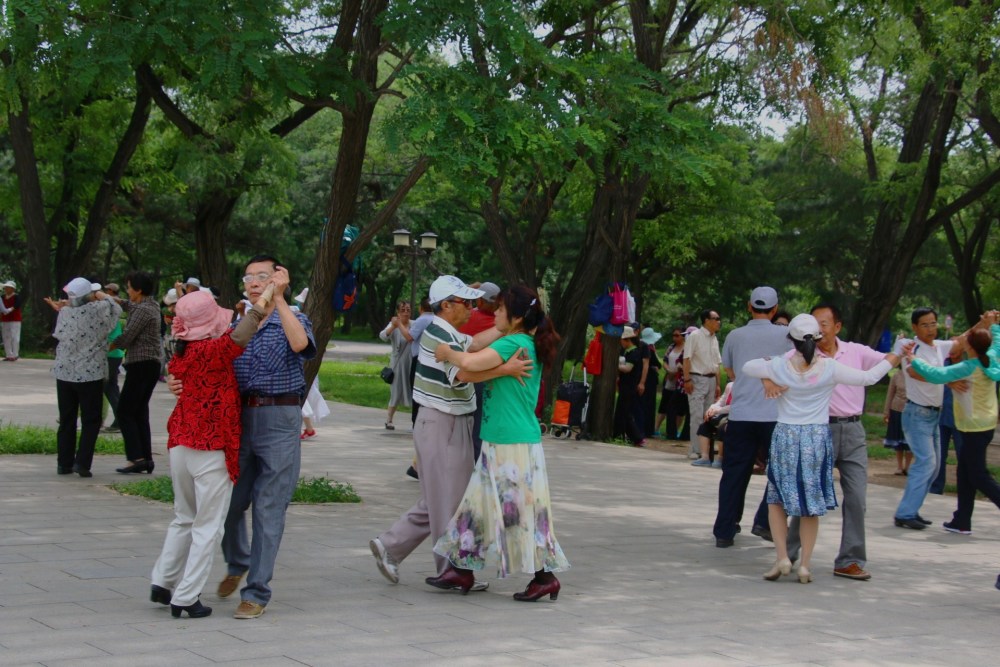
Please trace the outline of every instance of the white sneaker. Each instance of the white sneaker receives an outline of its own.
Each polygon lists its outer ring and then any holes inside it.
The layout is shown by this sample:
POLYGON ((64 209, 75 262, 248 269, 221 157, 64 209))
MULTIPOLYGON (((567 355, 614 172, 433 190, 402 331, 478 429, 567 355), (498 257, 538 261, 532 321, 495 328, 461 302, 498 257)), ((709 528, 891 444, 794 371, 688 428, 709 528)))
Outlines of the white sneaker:
POLYGON ((398 564, 387 551, 384 545, 378 537, 370 541, 369 545, 372 553, 376 560, 377 566, 382 575, 391 583, 397 584, 399 580, 398 569, 398 564))

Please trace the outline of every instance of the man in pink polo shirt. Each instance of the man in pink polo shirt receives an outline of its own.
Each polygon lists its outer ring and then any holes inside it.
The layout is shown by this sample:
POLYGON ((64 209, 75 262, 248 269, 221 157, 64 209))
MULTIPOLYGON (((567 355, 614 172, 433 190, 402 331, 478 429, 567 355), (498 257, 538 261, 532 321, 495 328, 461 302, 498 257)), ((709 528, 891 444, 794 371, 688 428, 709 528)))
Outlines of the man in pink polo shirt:
MULTIPOLYGON (((834 451, 835 466, 839 469, 842 494, 842 536, 839 551, 834 564, 834 575, 857 580, 868 580, 872 576, 866 571, 865 520, 867 482, 867 456, 866 435, 861 421, 865 400, 865 387, 839 384, 834 390, 829 407, 829 419, 834 451)), ((840 341, 837 336, 843 327, 840 311, 831 304, 824 303, 814 307, 811 312, 818 322, 823 336, 816 349, 820 355, 829 357, 849 367, 867 371, 884 359, 885 355, 859 343, 840 341)), ((798 518, 793 516, 788 537, 788 553, 797 556, 800 547, 798 518)))

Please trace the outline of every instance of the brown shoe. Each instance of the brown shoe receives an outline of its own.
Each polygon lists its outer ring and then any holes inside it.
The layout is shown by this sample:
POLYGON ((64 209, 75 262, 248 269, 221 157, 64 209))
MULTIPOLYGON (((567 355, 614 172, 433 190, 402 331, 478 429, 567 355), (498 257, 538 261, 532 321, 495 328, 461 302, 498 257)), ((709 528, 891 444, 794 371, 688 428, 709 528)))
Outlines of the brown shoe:
POLYGON ((252 619, 260 617, 265 611, 266 607, 262 605, 246 600, 242 600, 234 615, 234 619, 252 619))
POLYGON ((242 579, 246 572, 236 575, 227 575, 220 583, 217 590, 217 594, 219 598, 226 598, 236 591, 242 579))
POLYGON ((871 574, 866 571, 857 564, 852 562, 850 565, 842 568, 834 568, 834 575, 837 576, 857 580, 863 580, 863 581, 871 579, 871 574))

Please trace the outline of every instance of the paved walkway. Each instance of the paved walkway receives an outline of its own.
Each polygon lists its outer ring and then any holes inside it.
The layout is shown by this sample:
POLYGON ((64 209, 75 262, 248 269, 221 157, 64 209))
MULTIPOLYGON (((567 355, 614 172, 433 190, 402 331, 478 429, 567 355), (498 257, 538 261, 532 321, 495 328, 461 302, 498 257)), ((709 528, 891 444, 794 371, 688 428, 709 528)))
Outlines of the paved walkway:
MULTIPOLYGON (((413 452, 408 430, 383 431, 383 411, 339 405, 319 427, 319 437, 303 446, 303 473, 350 482, 365 500, 360 505, 292 506, 273 584, 274 598, 263 618, 241 622, 230 617, 239 600, 218 600, 213 590, 225 567, 218 557, 203 600, 216 610, 207 620, 172 619, 167 608, 148 602, 148 577, 172 513, 168 506, 110 492, 121 457, 97 457, 92 479, 56 475, 54 455, 0 458, 0 665, 184 665, 252 661, 255 666, 385 664, 428 665, 668 665, 989 665, 1000 651, 1000 592, 992 587, 1000 566, 1000 512, 981 502, 971 538, 946 533, 938 526, 952 511, 954 499, 931 496, 922 512, 938 524, 922 533, 893 528, 891 521, 899 490, 869 487, 870 583, 830 577, 841 522, 837 513, 822 521, 812 585, 760 579, 774 558, 769 544, 744 533, 732 549, 716 549, 711 535, 718 471, 693 468, 680 456, 585 442, 546 439, 558 537, 574 568, 559 577, 564 585, 558 602, 514 603, 509 596, 527 583, 524 576, 492 581, 489 592, 463 596, 427 588, 422 579, 431 573, 430 546, 425 544, 402 565, 400 585, 390 585, 378 574, 366 543, 408 507, 417 496, 417 484, 403 475, 413 452)), ((0 366, 3 421, 55 426, 55 392, 47 361, 24 360, 0 366)), ((157 473, 166 472, 164 422, 173 400, 161 385, 152 400, 157 473)), ((749 498, 760 499, 763 478, 754 477, 749 498)))

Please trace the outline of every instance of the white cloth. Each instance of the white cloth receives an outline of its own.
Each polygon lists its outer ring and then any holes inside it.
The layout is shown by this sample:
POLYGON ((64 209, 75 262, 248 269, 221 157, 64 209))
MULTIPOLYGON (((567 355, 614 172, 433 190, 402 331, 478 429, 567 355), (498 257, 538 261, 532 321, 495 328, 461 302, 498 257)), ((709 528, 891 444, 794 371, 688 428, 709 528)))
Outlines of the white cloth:
POLYGON ((802 374, 792 367, 792 359, 783 357, 749 360, 741 371, 751 377, 769 379, 788 388, 777 400, 778 410, 778 422, 786 424, 824 424, 829 422, 829 403, 834 389, 837 383, 866 386, 876 383, 893 367, 888 361, 883 360, 870 370, 864 371, 851 368, 829 358, 819 356, 813 365, 802 374))
POLYGON ((197 450, 182 446, 176 446, 169 449, 171 475, 175 498, 174 503, 175 517, 168 527, 162 551, 153 569, 151 579, 153 584, 172 591, 172 605, 189 606, 197 600, 208 579, 215 553, 219 546, 233 488, 227 469, 223 450, 197 450))
POLYGON ((0 329, 2 329, 2 338, 6 358, 19 358, 19 349, 21 329, 21 321, 14 322, 6 322, 0 323, 0 329))
POLYGON ((315 377, 313 382, 303 404, 302 411, 302 416, 317 422, 321 420, 330 414, 329 408, 319 389, 318 377, 315 377))
MULTIPOLYGON (((912 377, 908 373, 909 364, 904 360, 903 365, 905 385, 908 401, 927 407, 941 407, 943 402, 944 386, 925 382, 912 377)), ((953 345, 952 341, 935 340, 931 346, 917 340, 914 350, 914 357, 925 361, 932 366, 941 367, 948 356, 953 345)), ((896 345, 896 350, 909 341, 905 339, 899 339, 896 345)))

